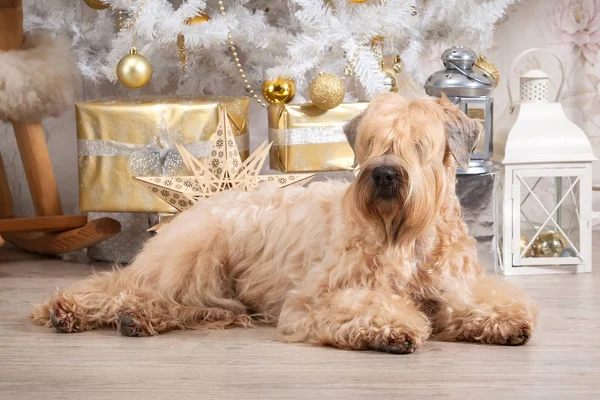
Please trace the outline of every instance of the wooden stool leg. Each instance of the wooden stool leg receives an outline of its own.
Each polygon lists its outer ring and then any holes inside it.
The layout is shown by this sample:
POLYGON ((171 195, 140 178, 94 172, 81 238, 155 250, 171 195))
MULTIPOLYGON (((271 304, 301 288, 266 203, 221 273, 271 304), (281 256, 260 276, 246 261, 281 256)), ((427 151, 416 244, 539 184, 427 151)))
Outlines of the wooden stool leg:
POLYGON ((13 201, 11 191, 8 182, 8 180, 4 165, 1 154, 0 155, 0 218, 13 218, 13 201))
POLYGON ((0 0, 0 51, 12 50, 21 48, 23 43, 23 21, 22 0, 0 0))
POLYGON ((49 216, 62 215, 63 212, 52 166, 41 124, 30 124, 16 121, 12 121, 12 123, 25 171, 33 203, 38 216, 49 216))

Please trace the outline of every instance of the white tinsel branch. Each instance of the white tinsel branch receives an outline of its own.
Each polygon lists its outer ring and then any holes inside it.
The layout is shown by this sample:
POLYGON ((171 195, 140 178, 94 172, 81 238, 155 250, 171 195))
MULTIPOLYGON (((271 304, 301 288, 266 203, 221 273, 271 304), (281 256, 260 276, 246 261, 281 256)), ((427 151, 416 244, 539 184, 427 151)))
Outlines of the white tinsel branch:
MULTIPOLYGON (((127 31, 118 33, 118 10, 123 10, 126 16, 136 14, 142 0, 102 0, 111 7, 103 11, 90 10, 81 0, 56 0, 48 1, 24 0, 25 29, 41 30, 70 37, 82 75, 95 83, 105 79, 116 82, 115 66, 135 42, 138 52, 150 60, 154 71, 150 90, 160 92, 173 82, 177 82, 177 93, 235 95, 245 93, 238 69, 233 60, 227 39, 228 31, 232 36, 244 71, 256 91, 263 80, 283 76, 295 79, 299 91, 304 93, 312 79, 321 70, 342 76, 348 55, 354 54, 362 38, 385 37, 385 55, 401 54, 405 70, 402 76, 421 82, 420 67, 423 52, 434 45, 450 45, 459 42, 471 46, 478 52, 484 52, 491 44, 495 22, 504 14, 506 7, 518 0, 429 0, 424 7, 422 0, 372 0, 358 5, 346 0, 223 0, 227 21, 221 16, 216 0, 147 0, 137 22, 127 31), (183 73, 177 54, 177 36, 183 32, 188 56, 188 70, 183 73), (209 22, 188 26, 185 21, 201 12, 210 16, 209 22)), ((362 46, 354 67, 356 80, 349 79, 347 101, 359 96, 350 83, 357 81, 368 98, 386 88, 379 61, 367 46, 362 46)))

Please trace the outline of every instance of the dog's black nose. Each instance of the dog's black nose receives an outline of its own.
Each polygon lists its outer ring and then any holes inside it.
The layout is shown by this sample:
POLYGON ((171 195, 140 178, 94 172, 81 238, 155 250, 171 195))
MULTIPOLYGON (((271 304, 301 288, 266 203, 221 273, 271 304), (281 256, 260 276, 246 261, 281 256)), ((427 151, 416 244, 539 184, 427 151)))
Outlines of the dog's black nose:
POLYGON ((391 167, 384 166, 380 166, 375 168, 372 173, 372 177, 374 181, 376 186, 381 187, 390 187, 396 184, 398 180, 400 175, 398 171, 391 167))

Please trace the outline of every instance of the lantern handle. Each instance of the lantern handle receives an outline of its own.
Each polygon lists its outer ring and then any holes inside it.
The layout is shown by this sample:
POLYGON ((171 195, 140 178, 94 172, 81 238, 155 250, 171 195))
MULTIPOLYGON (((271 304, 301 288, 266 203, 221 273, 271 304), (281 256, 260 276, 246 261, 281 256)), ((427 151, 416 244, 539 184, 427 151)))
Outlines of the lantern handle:
POLYGON ((463 75, 468 78, 468 79, 473 80, 484 85, 488 85, 489 83, 485 81, 483 81, 479 79, 475 76, 470 75, 470 74, 462 69, 456 64, 451 61, 446 61, 451 65, 463 75))
POLYGON ((508 77, 506 81, 510 110, 511 114, 514 110, 515 106, 512 95, 510 87, 510 83, 516 66, 524 57, 534 52, 545 52, 551 54, 558 62, 560 69, 561 75, 561 79, 560 84, 557 91, 555 101, 553 102, 557 102, 560 96, 565 82, 565 73, 564 66, 559 57, 553 52, 549 50, 541 48, 531 48, 522 52, 515 58, 510 67, 508 77))

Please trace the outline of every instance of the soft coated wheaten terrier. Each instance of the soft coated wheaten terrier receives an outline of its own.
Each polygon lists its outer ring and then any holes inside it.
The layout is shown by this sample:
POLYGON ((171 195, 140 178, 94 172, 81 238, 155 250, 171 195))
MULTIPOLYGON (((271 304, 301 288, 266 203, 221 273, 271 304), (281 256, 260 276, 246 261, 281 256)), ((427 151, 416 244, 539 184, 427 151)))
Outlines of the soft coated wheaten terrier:
POLYGON ((276 325, 281 338, 289 342, 311 342, 346 349, 370 349, 396 353, 412 353, 432 334, 443 340, 465 340, 518 346, 529 341, 538 311, 534 302, 520 290, 498 278, 484 276, 477 260, 474 239, 469 236, 461 218, 461 209, 455 193, 456 163, 466 166, 480 128, 446 99, 424 98, 408 101, 395 94, 376 96, 366 111, 344 127, 362 170, 353 182, 314 183, 307 187, 280 189, 265 187, 253 193, 225 192, 203 201, 162 228, 156 237, 149 240, 132 265, 114 272, 93 275, 66 291, 61 291, 33 312, 33 320, 62 332, 77 332, 115 325, 126 336, 148 336, 174 329, 250 326, 259 323, 276 325))

